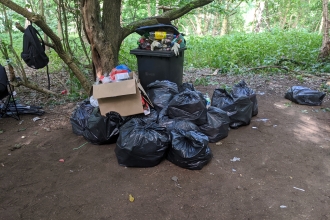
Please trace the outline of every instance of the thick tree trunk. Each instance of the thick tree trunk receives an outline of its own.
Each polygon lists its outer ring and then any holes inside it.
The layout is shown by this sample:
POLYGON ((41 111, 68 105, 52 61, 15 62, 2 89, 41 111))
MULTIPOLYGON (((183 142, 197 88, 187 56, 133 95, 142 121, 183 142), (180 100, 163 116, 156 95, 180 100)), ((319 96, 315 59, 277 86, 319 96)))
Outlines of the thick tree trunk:
POLYGON ((134 32, 137 27, 156 24, 158 24, 157 17, 163 18, 167 18, 171 20, 175 20, 193 9, 197 8, 212 2, 214 0, 196 0, 191 2, 187 5, 177 9, 170 10, 156 17, 153 17, 133 22, 123 27, 120 24, 120 12, 121 0, 104 0, 104 6, 103 11, 108 13, 103 13, 103 16, 101 17, 99 1, 97 0, 81 0, 81 10, 84 20, 84 26, 87 37, 91 46, 93 64, 95 68, 96 76, 100 77, 102 75, 111 71, 118 63, 118 56, 121 43, 128 35, 134 32))
POLYGON ((87 38, 88 37, 91 47, 92 54, 92 58, 97 77, 110 72, 112 68, 118 64, 118 56, 121 43, 124 38, 122 33, 123 31, 120 24, 120 14, 121 0, 104 1, 104 13, 102 19, 100 16, 101 12, 98 0, 83 0, 82 6, 82 13, 84 20, 84 25, 87 38))
POLYGON ((329 33, 330 25, 329 27, 328 10, 328 6, 329 0, 323 0, 323 35, 322 46, 319 54, 319 58, 320 60, 324 60, 329 59, 330 51, 329 33))
MULTIPOLYGON (((137 27, 158 24, 157 18, 167 18, 170 20, 174 20, 196 8, 201 7, 214 1, 215 0, 195 0, 191 1, 186 5, 182 7, 168 11, 157 17, 151 17, 133 22, 123 27, 120 26, 121 0, 103 0, 103 10, 101 14, 100 0, 80 0, 81 6, 81 11, 84 21, 84 29, 92 50, 92 59, 97 75, 109 72, 118 64, 119 51, 121 43, 127 36, 135 31, 137 27)), ((10 0, 0 0, 1 3, 14 11, 30 20, 41 28, 46 35, 51 39, 53 43, 52 48, 57 52, 59 56, 68 66, 80 82, 80 83, 88 95, 92 84, 80 69, 75 61, 68 52, 64 50, 61 40, 45 22, 40 15, 34 14, 21 7, 12 1, 10 0)))

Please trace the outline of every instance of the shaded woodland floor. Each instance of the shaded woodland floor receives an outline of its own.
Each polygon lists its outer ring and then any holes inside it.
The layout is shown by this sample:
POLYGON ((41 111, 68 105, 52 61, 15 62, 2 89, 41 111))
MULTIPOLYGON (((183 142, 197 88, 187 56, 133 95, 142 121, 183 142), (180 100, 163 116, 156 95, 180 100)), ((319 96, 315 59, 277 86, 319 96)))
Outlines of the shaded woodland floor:
MULTIPOLYGON (((319 78, 309 79, 302 84, 288 76, 272 76, 268 77, 254 76, 215 76, 211 80, 220 84, 231 84, 244 78, 248 85, 256 91, 259 104, 259 114, 253 118, 250 125, 229 131, 229 136, 218 143, 209 145, 213 153, 213 160, 200 171, 192 171, 180 168, 165 160, 154 168, 127 168, 118 165, 114 151, 115 145, 92 145, 83 138, 73 134, 69 118, 77 103, 43 107, 46 112, 39 121, 33 122, 34 115, 21 115, 21 122, 11 118, 0 119, 0 219, 121 219, 211 219, 330 219, 330 113, 325 109, 330 107, 329 96, 325 98, 322 106, 307 106, 294 104, 283 98, 288 87, 295 85, 304 85, 317 90, 323 81, 319 78), (232 162, 233 157, 239 157, 240 161, 232 162), (130 194, 135 198, 134 202, 129 201, 130 194), (176 183, 171 178, 175 176, 179 179, 176 183)), ((199 90, 211 94, 217 85, 211 86, 195 86, 199 90)), ((198 71, 185 74, 185 81, 189 81, 202 72, 198 71)), ((38 94, 33 100, 43 100, 38 94)), ((17 95, 26 94, 21 88, 17 95)))

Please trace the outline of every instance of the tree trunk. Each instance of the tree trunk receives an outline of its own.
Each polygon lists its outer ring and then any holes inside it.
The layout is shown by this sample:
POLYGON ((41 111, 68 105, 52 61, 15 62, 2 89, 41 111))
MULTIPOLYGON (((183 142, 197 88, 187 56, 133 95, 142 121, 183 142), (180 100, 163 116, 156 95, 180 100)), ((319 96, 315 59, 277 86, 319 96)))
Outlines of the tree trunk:
POLYGON ((104 11, 108 13, 103 13, 103 20, 100 16, 101 12, 99 3, 95 0, 83 0, 81 5, 82 9, 82 13, 84 20, 84 25, 87 38, 88 37, 91 47, 92 54, 92 58, 97 78, 101 76, 106 73, 110 73, 111 69, 118 64, 118 56, 121 43, 124 38, 122 32, 123 32, 120 23, 120 14, 121 0, 104 0, 104 11))
POLYGON ((329 58, 330 51, 329 32, 329 27, 328 10, 328 6, 329 0, 323 0, 323 35, 322 46, 319 55, 319 59, 322 60, 328 60, 329 58))
POLYGON ((220 36, 224 36, 224 35, 228 34, 229 23, 228 19, 229 21, 229 14, 230 4, 231 3, 227 2, 226 9, 227 13, 225 14, 224 15, 222 22, 221 30, 220 35, 220 36))
POLYGON ((214 16, 213 23, 212 36, 215 36, 220 33, 218 31, 220 28, 220 21, 219 23, 220 19, 220 14, 218 13, 214 16))
POLYGON ((210 19, 211 15, 209 13, 205 12, 204 20, 204 24, 203 33, 204 35, 209 33, 209 28, 211 21, 210 19))
POLYGON ((199 16, 201 16, 198 12, 198 14, 193 17, 195 17, 196 29, 196 35, 199 36, 202 34, 202 29, 201 25, 202 25, 201 17, 199 16))
MULTIPOLYGON (((39 2, 40 13, 41 15, 45 20, 46 23, 46 19, 44 9, 44 2, 45 1, 41 0, 39 2)), ((43 40, 48 43, 48 37, 44 32, 43 40)), ((47 46, 44 48, 47 50, 51 49, 47 46)))
MULTIPOLYGON (((137 27, 158 24, 156 17, 151 17, 133 22, 123 27, 120 26, 121 0, 103 0, 103 13, 101 13, 100 4, 100 0, 80 0, 81 10, 84 22, 84 29, 92 50, 92 60, 95 67, 96 73, 98 76, 104 73, 109 73, 118 63, 119 50, 122 40, 135 31, 137 27)), ((59 56, 68 66, 80 82, 86 93, 89 94, 91 86, 89 79, 84 75, 83 71, 79 68, 78 64, 63 47, 61 40, 45 22, 41 16, 30 12, 10 0, 0 0, 2 4, 35 23, 53 42, 52 48, 56 51, 59 56)), ((194 9, 209 4, 215 0, 194 0, 179 8, 168 11, 159 16, 161 18, 167 18, 170 20, 174 20, 180 17, 194 9)))
POLYGON ((286 29, 288 28, 287 19, 288 12, 291 6, 290 0, 289 3, 287 5, 284 13, 281 13, 282 16, 281 21, 281 25, 280 25, 282 29, 286 29))
POLYGON ((155 15, 158 16, 159 15, 159 11, 158 6, 159 8, 159 0, 155 0, 155 15))
POLYGON ((223 36, 227 34, 228 32, 228 15, 225 15, 222 21, 221 32, 220 31, 220 36, 223 36))
POLYGON ((152 16, 151 9, 151 5, 150 0, 148 0, 147 3, 147 7, 148 17, 151 17, 152 16))
MULTIPOLYGON (((318 33, 320 36, 322 34, 323 26, 324 17, 323 16, 323 12, 322 15, 319 27, 318 30, 319 28, 318 33)), ((316 30, 315 29, 315 31, 316 31, 316 30)))
POLYGON ((258 6, 258 10, 256 12, 256 20, 255 31, 256 33, 260 32, 261 28, 261 26, 263 18, 263 13, 265 4, 264 1, 260 1, 258 6))
POLYGON ((268 1, 265 1, 265 9, 264 7, 265 14, 265 18, 264 20, 266 24, 267 29, 270 30, 270 17, 269 12, 268 1))

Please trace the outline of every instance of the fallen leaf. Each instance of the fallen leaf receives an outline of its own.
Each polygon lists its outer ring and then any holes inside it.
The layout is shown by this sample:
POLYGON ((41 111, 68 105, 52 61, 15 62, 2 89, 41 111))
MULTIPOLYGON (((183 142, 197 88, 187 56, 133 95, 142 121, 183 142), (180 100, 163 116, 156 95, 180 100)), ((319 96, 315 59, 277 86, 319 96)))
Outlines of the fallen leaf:
POLYGON ((135 199, 134 198, 130 193, 129 196, 129 200, 130 202, 134 202, 135 199))

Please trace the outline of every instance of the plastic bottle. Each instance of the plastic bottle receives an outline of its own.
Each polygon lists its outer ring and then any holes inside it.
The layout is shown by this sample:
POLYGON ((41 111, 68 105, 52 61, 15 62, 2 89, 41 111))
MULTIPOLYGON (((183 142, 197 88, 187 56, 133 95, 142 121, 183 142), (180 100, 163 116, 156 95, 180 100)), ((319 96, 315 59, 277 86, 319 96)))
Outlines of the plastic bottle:
POLYGON ((154 40, 158 40, 167 39, 172 40, 174 38, 174 34, 169 32, 161 31, 156 31, 154 32, 149 32, 149 39, 154 40))
POLYGON ((204 96, 204 98, 206 101, 206 108, 209 108, 211 105, 211 100, 207 92, 204 96))

